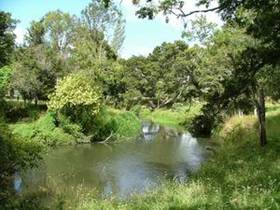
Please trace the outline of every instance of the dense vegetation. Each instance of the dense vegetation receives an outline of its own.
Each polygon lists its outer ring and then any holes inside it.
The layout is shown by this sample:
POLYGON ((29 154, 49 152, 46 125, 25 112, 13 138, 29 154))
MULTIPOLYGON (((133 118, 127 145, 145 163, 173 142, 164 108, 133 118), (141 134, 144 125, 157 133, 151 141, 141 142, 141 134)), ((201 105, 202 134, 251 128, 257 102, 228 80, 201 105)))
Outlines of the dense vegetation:
POLYGON ((280 76, 279 59, 280 46, 279 33, 279 2, 274 0, 244 0, 240 1, 228 0, 218 0, 218 7, 211 7, 211 1, 205 0, 196 1, 198 5, 203 5, 207 8, 186 13, 184 1, 166 0, 156 4, 149 0, 132 2, 139 4, 138 17, 152 19, 162 11, 168 21, 171 14, 185 21, 191 14, 215 11, 220 12, 225 24, 219 28, 201 16, 190 22, 191 27, 187 27, 182 36, 196 44, 190 45, 181 40, 171 43, 163 43, 147 56, 134 56, 128 59, 120 59, 119 52, 125 37, 125 20, 119 8, 110 0, 92 0, 78 17, 58 10, 49 12, 39 20, 31 23, 22 45, 16 45, 14 31, 17 21, 13 19, 11 14, 1 11, 0 17, 0 201, 7 209, 34 208, 32 209, 46 208, 41 201, 45 194, 19 198, 15 196, 10 188, 13 175, 18 170, 35 167, 42 151, 52 146, 81 143, 98 142, 106 143, 129 139, 138 135, 141 125, 140 120, 151 120, 158 123, 187 129, 196 136, 211 137, 211 141, 218 146, 215 155, 198 173, 192 175, 192 180, 186 184, 164 183, 163 187, 145 196, 136 196, 127 201, 96 199, 91 193, 65 201, 61 200, 61 192, 53 192, 52 201, 50 208, 61 207, 80 209, 166 209, 170 208, 195 209, 278 209, 280 204, 279 155, 279 107, 275 105, 266 106, 266 99, 276 104, 280 96, 279 81, 280 76), (257 117, 257 121, 253 114, 255 110, 257 117), (245 116, 237 117, 235 113, 245 116))

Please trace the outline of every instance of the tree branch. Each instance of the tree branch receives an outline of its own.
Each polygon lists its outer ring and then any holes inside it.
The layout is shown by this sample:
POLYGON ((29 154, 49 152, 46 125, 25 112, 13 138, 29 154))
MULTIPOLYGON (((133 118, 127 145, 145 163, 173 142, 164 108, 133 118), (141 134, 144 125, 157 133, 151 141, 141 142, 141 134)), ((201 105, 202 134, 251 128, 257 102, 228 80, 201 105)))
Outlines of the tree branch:
POLYGON ((185 17, 190 16, 197 13, 205 13, 214 11, 219 10, 223 7, 219 6, 217 7, 212 8, 201 10, 195 10, 188 13, 186 13, 180 8, 177 9, 182 13, 175 16, 179 17, 185 17))

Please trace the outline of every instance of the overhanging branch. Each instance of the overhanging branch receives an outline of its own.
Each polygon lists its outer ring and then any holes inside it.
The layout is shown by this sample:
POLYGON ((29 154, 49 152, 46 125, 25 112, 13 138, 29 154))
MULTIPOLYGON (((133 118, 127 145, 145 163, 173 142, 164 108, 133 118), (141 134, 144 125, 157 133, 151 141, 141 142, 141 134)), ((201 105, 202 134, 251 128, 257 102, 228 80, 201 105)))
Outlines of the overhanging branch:
POLYGON ((188 13, 186 13, 180 8, 178 8, 178 9, 180 13, 181 14, 175 14, 174 11, 173 13, 171 8, 170 12, 178 17, 187 17, 197 13, 205 13, 214 11, 219 10, 223 9, 222 8, 221 6, 217 6, 217 7, 207 9, 199 10, 195 10, 188 13))

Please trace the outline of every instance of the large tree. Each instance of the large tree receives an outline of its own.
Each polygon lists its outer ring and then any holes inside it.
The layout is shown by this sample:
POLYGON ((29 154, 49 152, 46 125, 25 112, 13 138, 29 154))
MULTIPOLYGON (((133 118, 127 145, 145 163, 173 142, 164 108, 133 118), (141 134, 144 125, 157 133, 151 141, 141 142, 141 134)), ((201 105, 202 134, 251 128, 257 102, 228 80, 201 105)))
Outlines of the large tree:
POLYGON ((14 49, 15 43, 15 35, 13 31, 14 31, 16 23, 17 22, 13 19, 12 18, 10 13, 5 13, 7 12, 0 11, 0 67, 1 67, 8 64, 10 61, 12 53, 14 49))

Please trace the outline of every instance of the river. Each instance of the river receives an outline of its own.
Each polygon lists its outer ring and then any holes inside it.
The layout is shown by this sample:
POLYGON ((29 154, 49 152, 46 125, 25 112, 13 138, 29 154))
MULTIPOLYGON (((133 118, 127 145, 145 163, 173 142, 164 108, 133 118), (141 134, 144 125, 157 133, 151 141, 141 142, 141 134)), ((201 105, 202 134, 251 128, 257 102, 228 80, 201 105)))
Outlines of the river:
POLYGON ((179 182, 184 182, 188 179, 188 175, 198 169, 206 158, 205 146, 207 141, 194 138, 187 132, 180 131, 148 122, 142 124, 142 130, 141 135, 137 138, 128 142, 109 144, 89 144, 59 147, 51 151, 44 155, 43 160, 39 168, 33 169, 16 176, 14 184, 16 189, 19 193, 31 191, 35 191, 40 188, 46 188, 50 186, 54 186, 58 188, 63 188, 65 191, 77 188, 79 186, 83 186, 89 189, 94 189, 102 196, 106 197, 111 195, 122 198, 126 198, 135 193, 141 193, 153 189, 160 184, 163 180, 169 179, 179 182))

